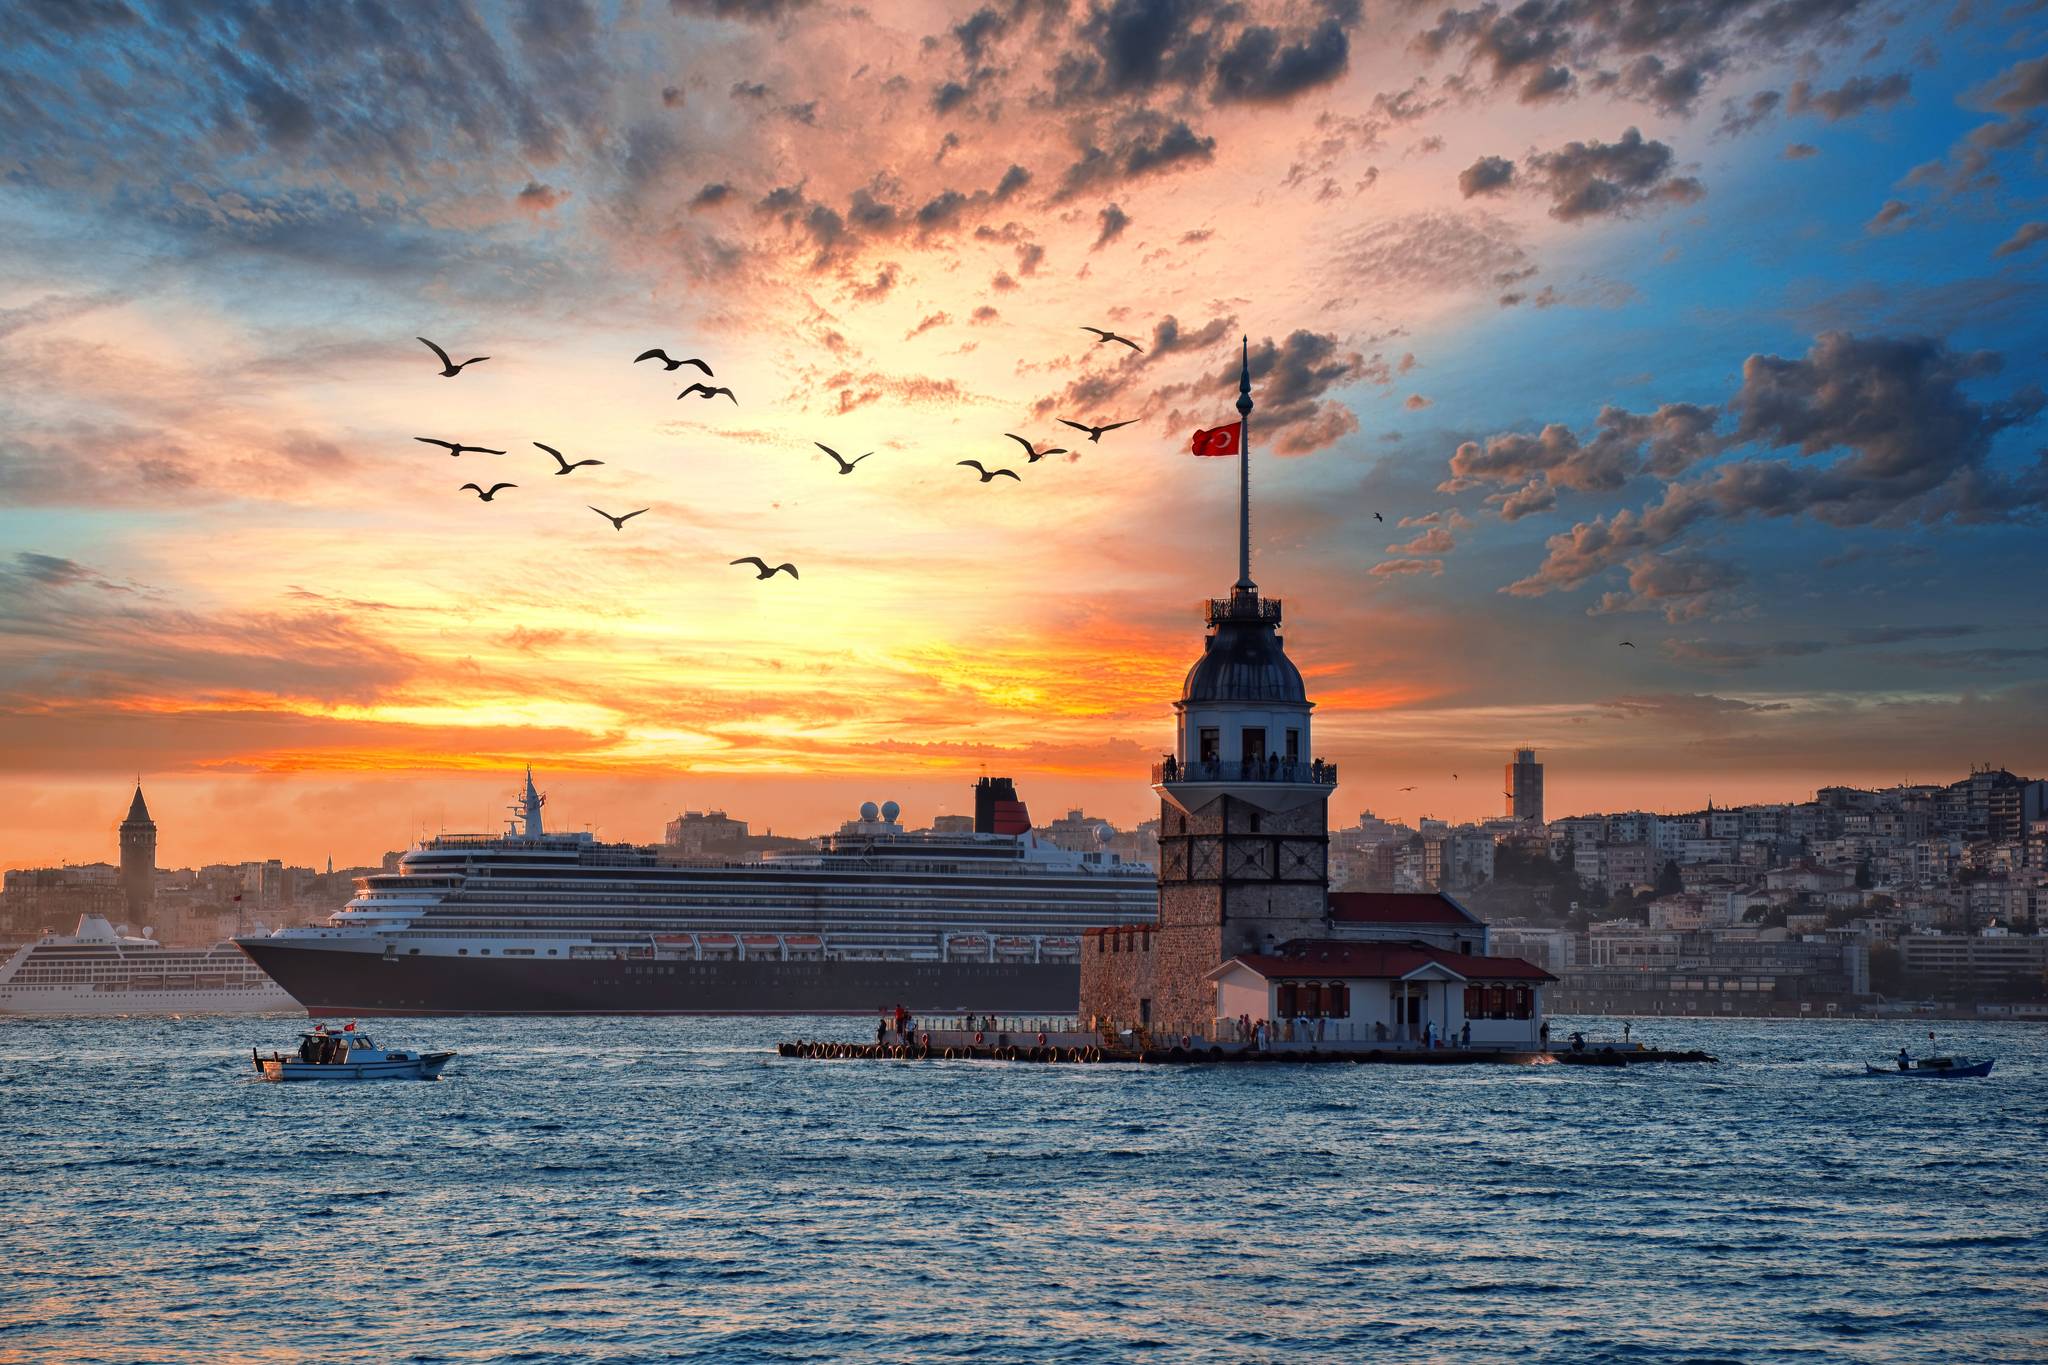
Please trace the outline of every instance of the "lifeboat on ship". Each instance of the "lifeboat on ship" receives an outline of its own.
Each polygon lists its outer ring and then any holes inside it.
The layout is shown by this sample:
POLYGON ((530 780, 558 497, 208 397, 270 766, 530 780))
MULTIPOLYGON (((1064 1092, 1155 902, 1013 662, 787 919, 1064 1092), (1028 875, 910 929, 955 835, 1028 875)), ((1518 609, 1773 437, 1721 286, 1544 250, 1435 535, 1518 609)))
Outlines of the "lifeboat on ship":
POLYGON ((1028 957, 1034 955, 1034 944, 1032 939, 1020 937, 998 937, 995 943, 998 956, 1007 958, 1028 957))
POLYGON ((680 934, 654 935, 653 940, 657 957, 674 957, 689 958, 695 955, 696 941, 694 935, 680 934))
POLYGON ((1068 957, 1076 955, 1079 950, 1079 940, 1071 937, 1054 937, 1041 940, 1041 954, 1048 957, 1068 957))
POLYGON ((714 958, 729 959, 737 955, 738 941, 733 934, 703 934, 697 936, 697 943, 702 956, 708 959, 714 958))
POLYGON ((787 955, 792 958, 816 959, 822 956, 824 947, 822 938, 816 934, 786 935, 783 942, 787 955))
POLYGON ((780 958, 782 943, 780 936, 769 934, 746 934, 741 940, 749 959, 771 959, 780 958))
POLYGON ((990 941, 983 935, 960 935, 947 938, 946 954, 949 959, 956 960, 987 961, 990 941))

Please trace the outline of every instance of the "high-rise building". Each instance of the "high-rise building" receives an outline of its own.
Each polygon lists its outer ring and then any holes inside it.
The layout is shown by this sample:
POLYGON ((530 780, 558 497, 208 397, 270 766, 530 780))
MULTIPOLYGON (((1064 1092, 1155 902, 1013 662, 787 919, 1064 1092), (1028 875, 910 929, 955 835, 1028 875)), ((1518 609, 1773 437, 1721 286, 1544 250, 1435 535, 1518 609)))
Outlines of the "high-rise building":
POLYGON ((126 819, 119 825, 120 874, 128 920, 138 931, 149 923, 149 918, 154 908, 157 828, 148 811, 141 788, 138 782, 126 819))
POLYGON ((1534 749, 1522 748, 1514 751, 1512 760, 1505 768, 1506 814, 1512 819, 1540 824, 1543 820, 1543 766, 1536 759, 1534 749))

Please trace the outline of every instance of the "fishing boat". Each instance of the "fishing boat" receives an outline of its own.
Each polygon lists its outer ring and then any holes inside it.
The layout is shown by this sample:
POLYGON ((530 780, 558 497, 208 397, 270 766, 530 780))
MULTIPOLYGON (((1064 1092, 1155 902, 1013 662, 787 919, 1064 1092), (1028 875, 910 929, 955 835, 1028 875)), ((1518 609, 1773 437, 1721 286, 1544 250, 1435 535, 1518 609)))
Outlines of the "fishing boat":
POLYGON ((393 1079, 436 1079, 455 1053, 382 1048, 368 1035, 349 1025, 339 1032, 331 1032, 321 1025, 303 1034, 295 1054, 288 1057, 275 1051, 267 1058, 252 1048, 252 1059, 259 1076, 268 1081, 355 1081, 393 1079))
POLYGON ((1864 1075, 1911 1079, 1950 1079, 1989 1076, 1994 1065, 1996 1058, 1977 1059, 1965 1058, 1936 1057, 1918 1060, 1903 1068, 1898 1066, 1880 1067, 1866 1063, 1864 1075))

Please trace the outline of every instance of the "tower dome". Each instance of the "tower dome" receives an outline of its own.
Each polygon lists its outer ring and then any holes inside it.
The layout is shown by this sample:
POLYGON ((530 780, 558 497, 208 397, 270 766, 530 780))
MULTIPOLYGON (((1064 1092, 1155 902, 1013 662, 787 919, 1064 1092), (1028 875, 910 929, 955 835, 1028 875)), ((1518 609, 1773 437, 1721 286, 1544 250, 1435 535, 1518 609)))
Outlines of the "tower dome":
POLYGON ((1308 699, 1301 673, 1287 656, 1278 633, 1280 602, 1255 598, 1244 604, 1235 597, 1211 603, 1209 619, 1213 628, 1205 642, 1204 652, 1185 676, 1181 705, 1232 702, 1272 702, 1305 705, 1308 699))

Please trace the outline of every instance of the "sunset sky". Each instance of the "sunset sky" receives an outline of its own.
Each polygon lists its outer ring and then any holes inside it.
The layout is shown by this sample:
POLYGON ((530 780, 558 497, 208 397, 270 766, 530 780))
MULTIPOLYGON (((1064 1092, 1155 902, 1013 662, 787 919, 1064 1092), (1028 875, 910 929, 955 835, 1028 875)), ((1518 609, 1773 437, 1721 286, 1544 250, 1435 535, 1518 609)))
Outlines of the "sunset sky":
POLYGON ((1535 0, 1521 7, 1196 0, 973 6, 725 1, 254 5, 55 0, 0 11, 0 866, 107 857, 138 772, 162 828, 160 861, 372 859, 426 829, 488 827, 531 761, 560 823, 643 840, 686 805, 804 834, 893 796, 913 823, 965 807, 979 771, 1012 774, 1041 821, 1073 804, 1126 823, 1157 814, 1145 768, 1171 742, 1170 705, 1202 639, 1197 603, 1233 579, 1236 462, 1189 457, 1190 432, 1230 419, 1240 335, 1252 345, 1255 578, 1286 603, 1288 646, 1317 699, 1316 748, 1342 766, 1331 818, 1495 815, 1508 748, 1533 743, 1549 768, 1550 813, 1808 796, 1817 784, 1953 779, 1977 761, 2048 775, 2048 607, 2042 589, 2048 335, 2048 9, 2038 3, 1860 4, 1852 0, 1535 0), (696 374, 631 361, 650 346, 708 360, 739 402, 674 397, 696 374), (443 379, 417 335, 486 361, 443 379), (726 561, 754 553, 801 569, 764 582, 726 561), (1028 466, 1006 431, 1076 450, 1028 466), (605 463, 560 478, 536 441, 605 463), (1137 423, 1090 444, 1056 418, 1137 423), (844 477, 812 442, 874 456, 844 477), (418 435, 506 450, 451 459, 418 435), (1097 345, 1081 324, 1115 328, 1147 349, 1097 345), (980 485, 968 457, 1024 475, 980 485), (586 507, 649 512, 616 530, 586 507), (486 506, 458 485, 517 483, 486 506))

